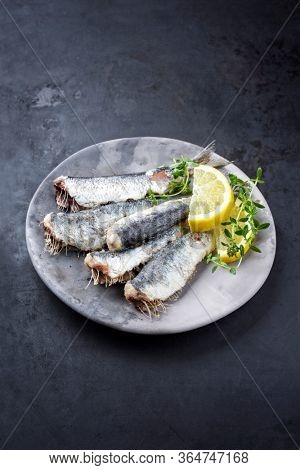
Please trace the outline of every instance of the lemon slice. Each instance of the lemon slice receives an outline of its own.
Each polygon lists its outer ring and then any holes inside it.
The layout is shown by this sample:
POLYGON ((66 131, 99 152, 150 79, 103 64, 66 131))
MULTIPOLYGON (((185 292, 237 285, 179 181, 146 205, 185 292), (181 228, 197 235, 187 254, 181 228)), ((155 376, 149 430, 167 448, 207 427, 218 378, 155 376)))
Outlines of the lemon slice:
MULTIPOLYGON (((228 244, 229 239, 225 234, 226 228, 231 234, 232 232, 231 226, 226 226, 220 225, 214 229, 214 234, 216 249, 221 261, 228 263, 235 262, 241 258, 241 253, 239 252, 234 256, 229 256, 227 252, 227 247, 221 244, 223 243, 228 244)), ((248 242, 246 242, 245 238, 240 235, 232 234, 234 243, 238 245, 242 245, 244 249, 245 254, 249 249, 254 237, 254 234, 251 234, 251 229, 250 225, 245 222, 238 222, 239 226, 243 229, 245 225, 248 225, 249 231, 247 235, 249 238, 248 242)), ((241 201, 237 198, 229 216, 235 219, 242 219, 247 217, 247 213, 244 211, 240 211, 239 204, 240 206, 241 201)))
POLYGON ((189 224, 192 232, 197 232, 208 231, 221 224, 224 220, 228 219, 234 203, 234 196, 230 185, 226 177, 218 170, 207 165, 200 165, 194 169, 193 193, 190 205, 189 218, 189 224))

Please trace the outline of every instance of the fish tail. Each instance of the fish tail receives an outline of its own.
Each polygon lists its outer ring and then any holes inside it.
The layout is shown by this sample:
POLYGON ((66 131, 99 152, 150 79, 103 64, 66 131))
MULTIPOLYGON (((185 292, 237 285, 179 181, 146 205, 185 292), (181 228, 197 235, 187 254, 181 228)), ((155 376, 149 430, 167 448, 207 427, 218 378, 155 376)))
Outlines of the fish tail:
POLYGON ((212 165, 210 166, 217 167, 222 167, 227 165, 231 162, 226 159, 215 153, 215 141, 212 141, 212 142, 202 149, 193 159, 193 161, 198 163, 212 165))

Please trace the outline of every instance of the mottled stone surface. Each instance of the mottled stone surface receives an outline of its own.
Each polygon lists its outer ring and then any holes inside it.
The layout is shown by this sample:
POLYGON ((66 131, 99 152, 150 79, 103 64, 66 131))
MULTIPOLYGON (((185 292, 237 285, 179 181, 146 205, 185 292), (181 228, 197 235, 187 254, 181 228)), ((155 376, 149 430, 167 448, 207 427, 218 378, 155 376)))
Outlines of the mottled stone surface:
POLYGON ((299 11, 291 18, 224 118, 219 120, 293 7, 294 1, 266 3, 252 0, 248 2, 196 1, 134 1, 88 2, 83 1, 21 2, 6 2, 16 21, 47 68, 48 74, 5 12, 0 7, 1 187, 1 362, 0 393, 1 415, 0 438, 3 443, 82 325, 84 319, 52 294, 36 274, 26 250, 25 219, 29 203, 37 187, 53 168, 74 152, 91 144, 117 138, 143 135, 171 137, 201 145, 215 137, 218 152, 232 159, 248 174, 253 174, 259 162, 264 167, 266 184, 263 190, 275 218, 278 245, 275 263, 267 282, 248 304, 217 323, 249 372, 244 368, 215 325, 179 335, 150 337, 123 333, 89 322, 69 350, 7 444, 8 448, 295 448, 294 444, 254 384, 250 373, 296 441, 300 442, 299 415, 299 254, 299 218, 296 214, 299 178, 299 11))

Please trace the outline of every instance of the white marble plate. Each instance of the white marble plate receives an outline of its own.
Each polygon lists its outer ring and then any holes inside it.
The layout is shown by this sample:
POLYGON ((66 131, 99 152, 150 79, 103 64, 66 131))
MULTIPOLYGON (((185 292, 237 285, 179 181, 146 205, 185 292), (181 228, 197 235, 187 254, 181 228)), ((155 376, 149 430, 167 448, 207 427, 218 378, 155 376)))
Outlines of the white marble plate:
MULTIPOLYGON (((92 320, 120 330, 145 334, 168 334, 191 330, 210 323, 223 317, 236 310, 252 298, 264 283, 268 276, 274 260, 276 248, 276 236, 273 218, 267 203, 258 188, 253 195, 265 205, 260 218, 270 223, 270 227, 261 233, 256 243, 261 248, 262 254, 251 252, 242 264, 236 276, 229 274, 221 269, 212 274, 211 267, 202 263, 188 287, 184 289, 179 299, 169 305, 167 312, 163 313, 159 320, 151 320, 138 314, 134 308, 124 299, 122 286, 115 286, 108 289, 102 286, 90 286, 86 290, 89 274, 83 263, 83 257, 71 252, 52 257, 44 251, 42 228, 39 224, 45 214, 56 209, 52 180, 60 174, 78 176, 94 176, 129 173, 143 171, 169 162, 174 156, 183 155, 194 156, 201 148, 186 142, 165 138, 144 137, 142 138, 128 138, 104 142, 84 149, 69 157, 53 170, 41 184, 37 190, 29 206, 26 223, 26 235, 28 250, 33 264, 38 274, 48 287, 64 302, 76 311, 92 320)), ((246 179, 246 175, 231 163, 225 170, 246 179)))

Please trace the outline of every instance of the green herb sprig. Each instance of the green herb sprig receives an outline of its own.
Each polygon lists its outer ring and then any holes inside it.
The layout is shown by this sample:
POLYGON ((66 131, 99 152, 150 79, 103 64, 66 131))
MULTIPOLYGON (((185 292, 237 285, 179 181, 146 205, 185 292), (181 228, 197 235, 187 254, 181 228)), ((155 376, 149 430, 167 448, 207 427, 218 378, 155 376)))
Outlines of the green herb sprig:
POLYGON ((220 260, 220 255, 214 254, 212 253, 208 255, 206 259, 207 263, 208 263, 212 262, 214 265, 212 269, 213 274, 218 268, 219 267, 223 268, 227 270, 232 274, 236 274, 236 268, 234 267, 230 267, 227 263, 220 260))
POLYGON ((225 226, 224 233, 226 237, 226 243, 222 242, 222 246, 226 247, 228 256, 239 258, 238 263, 234 268, 226 263, 221 261, 219 255, 213 254, 208 255, 206 259, 208 263, 213 263, 212 273, 219 267, 226 269, 232 274, 236 274, 237 270, 244 258, 245 254, 244 246, 250 243, 250 249, 261 254, 261 250, 252 243, 259 231, 267 229, 270 223, 261 223, 256 219, 256 215, 259 209, 265 208, 260 202, 252 200, 252 195, 255 187, 259 184, 264 184, 262 170, 259 166, 257 170, 256 177, 245 182, 233 174, 229 174, 230 185, 233 191, 235 202, 238 201, 238 206, 239 210, 236 218, 231 217, 228 221, 223 222, 222 225, 225 226), (235 235, 241 236, 240 243, 236 242, 235 235))
POLYGON ((174 196, 183 195, 189 195, 192 193, 191 184, 191 174, 190 169, 199 165, 189 158, 182 156, 178 158, 173 159, 173 163, 168 167, 172 177, 170 181, 167 189, 164 194, 157 195, 150 189, 148 190, 147 197, 151 199, 154 204, 158 204, 157 199, 167 199, 174 196))

